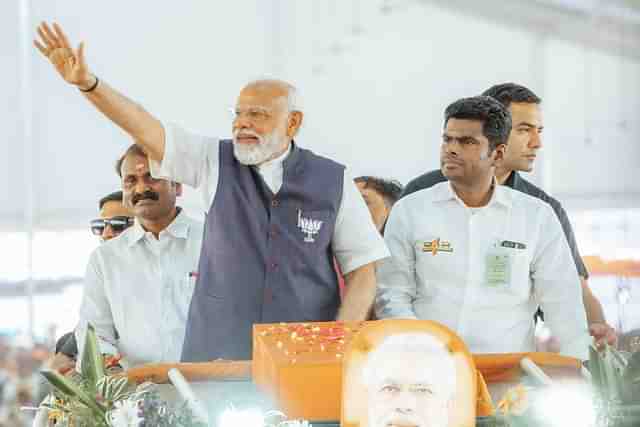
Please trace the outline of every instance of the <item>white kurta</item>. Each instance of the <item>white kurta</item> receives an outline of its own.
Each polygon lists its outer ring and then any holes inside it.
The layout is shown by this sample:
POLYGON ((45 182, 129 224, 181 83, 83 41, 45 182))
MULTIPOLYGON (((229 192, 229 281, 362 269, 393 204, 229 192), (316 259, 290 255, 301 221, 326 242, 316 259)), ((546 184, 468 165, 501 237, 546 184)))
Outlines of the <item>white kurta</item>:
POLYGON ((149 363, 180 361, 189 307, 195 284, 203 232, 203 225, 182 213, 156 238, 150 232, 146 232, 138 222, 117 237, 102 244, 92 253, 85 277, 83 298, 80 311, 80 322, 76 332, 80 356, 84 345, 84 335, 88 321, 95 326, 103 353, 122 354, 125 367, 149 363), (116 341, 116 330, 119 336, 116 341))

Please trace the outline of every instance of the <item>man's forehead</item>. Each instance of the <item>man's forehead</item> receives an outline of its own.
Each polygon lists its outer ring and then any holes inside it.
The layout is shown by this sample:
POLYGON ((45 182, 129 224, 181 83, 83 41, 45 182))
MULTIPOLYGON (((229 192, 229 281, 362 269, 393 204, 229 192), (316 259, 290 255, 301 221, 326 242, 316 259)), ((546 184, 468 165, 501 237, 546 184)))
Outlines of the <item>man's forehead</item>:
POLYGON ((431 369, 424 368, 422 369, 416 369, 415 366, 411 367, 408 366, 400 372, 399 369, 379 371, 373 380, 373 384, 382 385, 382 384, 411 385, 429 385, 437 387, 448 383, 450 379, 448 377, 451 373, 441 367, 436 366, 431 369))
POLYGON ((446 135, 458 137, 465 136, 469 136, 480 137, 484 136, 483 133, 483 128, 484 124, 481 120, 461 119, 452 118, 448 120, 448 121, 444 131, 446 135))
POLYGON ((130 210, 123 205, 121 201, 110 200, 106 202, 103 206, 100 211, 100 218, 110 218, 116 216, 132 216, 130 210))
POLYGON ((543 124, 542 112, 539 104, 531 103, 512 103, 509 107, 512 117, 513 125, 516 126, 521 123, 531 124, 539 127, 544 125, 543 124))
MULTIPOLYGON (((445 364, 450 364, 453 358, 450 354, 442 353, 403 351, 389 351, 378 355, 376 366, 376 371, 380 373, 391 372, 401 367, 407 367, 412 370, 415 370, 415 365, 426 366, 433 366, 435 371, 441 366, 445 364)), ((432 368, 425 371, 432 371, 432 368)))
POLYGON ((252 106, 269 108, 283 99, 283 98, 287 96, 287 90, 276 85, 262 85, 258 86, 246 86, 240 93, 237 100, 237 106, 252 106))
POLYGON ((363 184, 362 186, 358 185, 358 188, 361 194, 365 197, 374 197, 379 196, 377 197, 382 197, 382 194, 377 191, 373 188, 366 185, 368 184, 364 183, 363 184))
POLYGON ((145 174, 149 169, 149 162, 147 157, 136 155, 129 155, 124 159, 122 167, 123 175, 136 174, 145 174))
POLYGON ((365 181, 357 181, 356 184, 357 188, 362 191, 368 188, 368 183, 365 181))

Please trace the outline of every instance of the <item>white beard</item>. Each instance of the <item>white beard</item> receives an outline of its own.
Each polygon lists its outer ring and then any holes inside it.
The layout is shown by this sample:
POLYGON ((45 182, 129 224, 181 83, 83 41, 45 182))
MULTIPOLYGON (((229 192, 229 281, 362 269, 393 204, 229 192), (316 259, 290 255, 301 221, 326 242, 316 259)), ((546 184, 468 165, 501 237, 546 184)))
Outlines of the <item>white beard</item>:
POLYGON ((246 130, 238 130, 234 132, 233 144, 234 148, 234 156, 239 162, 245 165, 256 165, 264 162, 268 160, 281 149, 285 144, 285 134, 283 130, 276 128, 269 135, 261 136, 252 131, 246 130), (239 134, 255 136, 260 141, 256 144, 244 144, 236 142, 239 134))

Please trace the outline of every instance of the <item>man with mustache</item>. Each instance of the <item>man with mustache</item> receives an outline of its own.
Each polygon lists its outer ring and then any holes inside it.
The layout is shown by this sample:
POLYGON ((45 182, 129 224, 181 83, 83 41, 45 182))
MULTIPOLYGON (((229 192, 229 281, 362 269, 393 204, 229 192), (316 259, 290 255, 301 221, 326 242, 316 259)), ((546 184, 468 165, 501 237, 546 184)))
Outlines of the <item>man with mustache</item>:
POLYGON ((252 324, 259 323, 297 321, 364 320, 370 310, 376 291, 374 262, 389 255, 384 242, 378 233, 348 171, 344 166, 299 147, 293 140, 302 124, 303 114, 297 103, 296 89, 284 81, 260 80, 249 83, 240 91, 233 114, 233 141, 195 136, 177 126, 161 122, 91 73, 86 63, 82 44, 74 51, 59 26, 42 24, 38 30, 41 40, 35 45, 53 64, 64 79, 78 88, 94 106, 129 134, 149 156, 153 176, 166 178, 200 188, 209 207, 195 293, 190 309, 183 354, 183 361, 205 361, 218 358, 251 359, 252 324), (346 277, 347 291, 341 305, 337 277, 333 262, 334 255, 346 277))
MULTIPOLYGON (((504 83, 493 86, 485 91, 483 95, 492 97, 509 109, 512 117, 512 128, 506 148, 504 157, 496 168, 496 177, 498 183, 543 200, 551 206, 559 219, 571 250, 573 259, 581 279, 582 297, 591 334, 598 343, 607 342, 613 345, 617 339, 615 330, 607 324, 601 304, 588 285, 588 272, 578 250, 576 240, 568 217, 560 202, 521 176, 518 172, 532 172, 537 152, 542 146, 543 119, 540 107, 542 100, 532 91, 524 86, 512 83, 504 83)), ((417 177, 408 183, 402 197, 417 191, 431 187, 447 180, 441 170, 434 170, 417 177)))
POLYGON ((379 318, 394 317, 419 318, 443 323, 461 336, 473 353, 529 352, 535 349, 533 315, 539 304, 545 313, 545 321, 559 341, 561 354, 586 359, 589 340, 579 278, 559 221, 548 203, 496 183, 495 167, 502 160, 511 128, 511 115, 503 105, 491 97, 481 96, 458 100, 446 108, 440 156, 443 174, 449 180, 403 198, 395 205, 388 220, 385 238, 393 257, 382 262, 378 270, 379 282, 376 312, 379 318))
POLYGON ((367 356, 362 372, 362 378, 367 390, 368 421, 360 427, 448 427, 450 411, 455 408, 454 399, 457 383, 457 373, 454 358, 444 344, 430 335, 422 333, 404 333, 389 336, 367 356))
POLYGON ((116 163, 116 170, 122 181, 124 207, 130 210, 135 218, 135 223, 116 238, 106 241, 91 254, 84 282, 84 292, 80 310, 80 322, 75 334, 82 355, 86 326, 90 323, 95 327, 103 354, 121 354, 123 367, 159 362, 178 362, 180 358, 189 306, 194 288, 203 230, 202 224, 189 218, 175 202, 182 192, 182 184, 152 177, 149 168, 149 161, 144 151, 134 143, 116 163))

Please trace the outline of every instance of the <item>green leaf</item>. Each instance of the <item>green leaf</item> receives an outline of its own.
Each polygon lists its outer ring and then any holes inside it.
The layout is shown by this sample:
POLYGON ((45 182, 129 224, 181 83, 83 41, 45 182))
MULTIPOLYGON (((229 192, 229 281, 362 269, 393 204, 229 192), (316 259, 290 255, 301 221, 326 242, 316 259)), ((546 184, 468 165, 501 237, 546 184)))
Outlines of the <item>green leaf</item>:
POLYGON ((629 360, 623 376, 624 386, 625 384, 624 403, 640 403, 640 352, 635 352, 629 360))
POLYGON ((106 408, 74 383, 55 371, 49 370, 43 370, 41 373, 53 387, 68 396, 76 399, 86 406, 102 416, 106 413, 106 408))
POLYGON ((618 400, 621 396, 622 386, 622 375, 616 368, 614 359, 609 346, 607 345, 603 353, 603 363, 607 386, 610 399, 618 400))
POLYGON ((89 324, 87 330, 85 338, 85 345, 83 351, 81 369, 82 375, 87 382, 92 391, 97 391, 97 383, 105 376, 104 369, 104 360, 98 345, 95 329, 93 325, 89 324))
POLYGON ((588 368, 592 376, 592 382, 595 388, 604 396, 606 396, 606 389, 603 368, 602 363, 601 356, 597 349, 592 345, 591 345, 589 349, 590 356, 588 368))
POLYGON ((127 377, 123 376, 106 376, 98 382, 98 388, 104 399, 112 402, 128 398, 132 394, 131 385, 127 377))
POLYGON ((628 362, 627 367, 625 371, 625 378, 629 381, 635 383, 640 382, 640 352, 637 352, 632 354, 632 355, 628 362))

